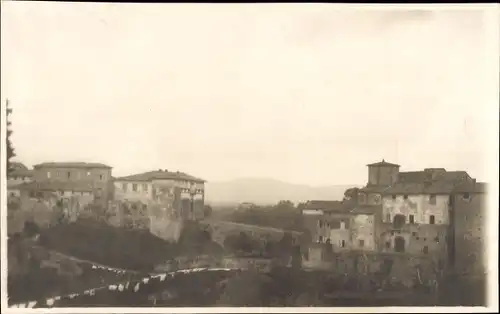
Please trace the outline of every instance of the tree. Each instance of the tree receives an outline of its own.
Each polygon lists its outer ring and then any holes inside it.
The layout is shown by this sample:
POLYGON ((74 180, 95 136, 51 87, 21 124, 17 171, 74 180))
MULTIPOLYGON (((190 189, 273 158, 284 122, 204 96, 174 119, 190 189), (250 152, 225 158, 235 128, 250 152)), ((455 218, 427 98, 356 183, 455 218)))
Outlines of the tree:
POLYGON ((357 200, 357 196, 359 192, 360 189, 356 187, 352 188, 347 189, 344 193, 344 196, 343 201, 351 201, 355 202, 357 200))
POLYGON ((209 205, 205 205, 203 209, 204 214, 204 218, 209 218, 211 215, 213 210, 211 206, 209 205))
POLYGON ((7 164, 7 173, 8 173, 12 170, 11 167, 11 159, 16 156, 11 140, 12 131, 10 127, 11 126, 11 122, 8 117, 12 114, 12 110, 9 106, 9 101, 7 98, 6 103, 6 107, 7 127, 6 146, 7 164))

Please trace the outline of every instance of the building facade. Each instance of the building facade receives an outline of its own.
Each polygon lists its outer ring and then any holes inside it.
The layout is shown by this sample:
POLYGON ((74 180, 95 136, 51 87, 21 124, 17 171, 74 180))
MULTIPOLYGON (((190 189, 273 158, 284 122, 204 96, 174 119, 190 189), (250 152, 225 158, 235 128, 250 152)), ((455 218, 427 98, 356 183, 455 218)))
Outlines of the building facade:
POLYGON ((33 175, 33 181, 38 184, 33 187, 42 187, 46 190, 50 188, 57 193, 70 194, 78 194, 89 192, 92 194, 95 202, 103 206, 107 206, 109 200, 112 195, 112 185, 110 184, 112 176, 112 167, 99 163, 73 162, 49 162, 40 164, 34 166, 33 175))
POLYGON ((204 198, 204 180, 189 175, 181 172, 170 172, 166 170, 158 170, 114 179, 114 200, 138 200, 147 203, 156 203, 158 206, 163 207, 168 216, 175 218, 190 219, 196 220, 203 218, 204 198))
POLYGON ((480 276, 484 276, 486 272, 485 241, 485 231, 487 194, 487 188, 484 183, 468 182, 457 187, 454 191, 452 198, 453 213, 451 217, 454 227, 450 245, 450 263, 458 274, 465 275, 480 276))
POLYGON ((421 171, 402 172, 399 165, 383 161, 368 165, 368 180, 365 187, 349 189, 349 194, 344 201, 312 201, 306 204, 303 214, 304 222, 311 235, 311 243, 330 244, 335 251, 369 251, 401 256, 406 254, 436 260, 441 267, 445 263, 454 265, 457 270, 472 272, 476 274, 484 273, 485 268, 483 255, 484 247, 484 209, 486 198, 484 184, 478 183, 464 171, 448 171, 442 168, 427 168, 421 171), (346 219, 337 229, 339 219, 346 219))

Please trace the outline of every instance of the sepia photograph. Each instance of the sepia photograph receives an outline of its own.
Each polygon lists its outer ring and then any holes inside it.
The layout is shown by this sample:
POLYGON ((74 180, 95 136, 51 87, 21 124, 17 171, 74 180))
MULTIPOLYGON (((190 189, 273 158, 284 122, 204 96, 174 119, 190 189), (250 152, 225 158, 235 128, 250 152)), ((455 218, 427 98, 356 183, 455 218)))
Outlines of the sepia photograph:
POLYGON ((499 5, 366 5, 289 3, 203 4, 1 1, 1 219, 2 313, 33 313, 37 310, 87 313, 206 312, 256 311, 263 312, 345 311, 384 312, 384 307, 396 307, 401 311, 441 307, 457 311, 465 306, 471 311, 498 310, 498 222, 499 5))

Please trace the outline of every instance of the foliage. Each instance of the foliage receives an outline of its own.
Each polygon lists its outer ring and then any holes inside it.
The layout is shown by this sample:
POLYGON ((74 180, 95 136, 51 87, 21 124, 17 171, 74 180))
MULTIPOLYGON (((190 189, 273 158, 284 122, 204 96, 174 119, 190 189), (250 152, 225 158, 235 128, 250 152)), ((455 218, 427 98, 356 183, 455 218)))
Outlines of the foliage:
POLYGON ((211 217, 213 210, 211 206, 209 205, 204 205, 203 211, 204 217, 204 218, 208 218, 211 217))
POLYGON ((14 148, 12 144, 11 137, 12 133, 11 126, 11 122, 9 118, 12 113, 12 108, 9 108, 9 102, 7 99, 6 104, 6 113, 7 121, 6 152, 7 172, 9 172, 12 170, 11 167, 11 159, 16 156, 14 148))
POLYGON ((358 194, 360 189, 356 187, 355 187, 347 189, 344 193, 344 197, 343 201, 350 201, 355 202, 357 199, 358 194))
POLYGON ((271 227, 280 229, 301 231, 304 229, 303 226, 301 210, 304 204, 300 204, 296 208, 293 203, 289 201, 281 201, 277 204, 272 206, 253 206, 249 208, 241 208, 229 215, 227 219, 234 222, 249 224, 267 227, 271 227))
POLYGON ((224 243, 224 248, 229 251, 233 253, 242 254, 251 254, 261 252, 262 248, 262 243, 256 239, 250 236, 246 232, 241 232, 237 234, 230 234, 225 238, 224 243))

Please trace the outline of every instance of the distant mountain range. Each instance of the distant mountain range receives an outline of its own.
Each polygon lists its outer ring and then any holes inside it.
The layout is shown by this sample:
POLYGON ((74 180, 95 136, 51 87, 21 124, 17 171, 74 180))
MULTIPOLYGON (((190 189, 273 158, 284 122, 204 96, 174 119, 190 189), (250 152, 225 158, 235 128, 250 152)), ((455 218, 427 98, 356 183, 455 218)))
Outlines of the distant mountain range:
POLYGON ((288 200, 295 203, 310 200, 342 200, 345 190, 352 187, 362 187, 359 185, 337 185, 316 187, 307 185, 286 183, 278 180, 263 178, 243 178, 230 181, 222 182, 207 182, 205 189, 205 200, 208 204, 220 206, 227 205, 235 205, 244 202, 254 203, 258 205, 266 205, 275 204, 282 200, 288 200))

